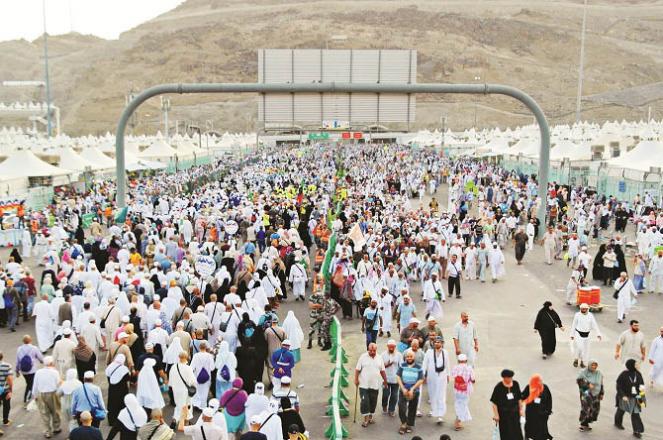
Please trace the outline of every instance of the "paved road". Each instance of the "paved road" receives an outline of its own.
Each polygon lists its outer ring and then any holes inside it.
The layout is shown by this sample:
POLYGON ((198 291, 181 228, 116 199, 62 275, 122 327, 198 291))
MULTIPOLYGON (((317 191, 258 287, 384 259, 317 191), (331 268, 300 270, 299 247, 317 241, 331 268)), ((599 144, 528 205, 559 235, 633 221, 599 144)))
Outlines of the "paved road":
MULTIPOLYGON (((453 395, 448 395, 448 410, 443 427, 438 427, 430 417, 418 418, 414 433, 428 440, 437 439, 441 433, 449 433, 453 439, 490 439, 492 430, 489 397, 502 369, 508 367, 516 372, 515 378, 524 386, 532 374, 540 373, 551 389, 554 401, 554 413, 550 420, 550 432, 558 439, 581 439, 590 435, 595 438, 612 439, 630 437, 629 420, 624 421, 628 431, 620 432, 612 427, 615 380, 621 369, 621 364, 612 358, 616 337, 626 328, 625 324, 617 324, 612 300, 607 294, 603 297, 608 306, 596 317, 606 339, 593 343, 592 350, 605 376, 606 396, 601 414, 592 434, 584 434, 577 431, 578 401, 575 379, 577 372, 572 366, 567 334, 558 334, 557 353, 549 360, 541 360, 539 339, 532 329, 534 316, 545 300, 552 300, 566 326, 570 326, 575 308, 563 305, 563 291, 570 273, 561 261, 549 266, 543 263, 543 253, 540 247, 527 254, 524 266, 516 266, 512 245, 506 251, 507 271, 506 278, 495 284, 472 281, 463 282, 463 300, 449 299, 444 306, 444 316, 441 326, 449 343, 452 328, 462 310, 467 310, 479 327, 480 351, 477 364, 477 382, 470 406, 474 420, 461 432, 453 432, 453 395)), ((294 382, 301 397, 303 418, 314 439, 321 439, 329 419, 324 414, 329 391, 327 387, 332 366, 327 355, 317 349, 304 350, 302 363, 295 369, 294 382)), ((377 423, 365 429, 351 422, 355 390, 352 384, 345 391, 350 399, 351 415, 343 421, 354 439, 383 438, 397 438, 398 420, 377 414, 377 423)), ((646 294, 629 317, 640 320, 648 343, 657 334, 659 326, 663 324, 660 314, 663 298, 646 294)), ((25 412, 15 400, 12 414, 13 426, 5 429, 5 439, 41 438, 42 427, 36 414, 25 412)), ((647 407, 643 415, 647 439, 663 439, 663 394, 649 391, 647 407)), ((343 322, 344 345, 350 359, 347 368, 351 371, 365 346, 358 320, 343 322)), ((10 363, 15 364, 15 351, 24 332, 35 334, 32 323, 20 325, 18 333, 8 333, 6 329, 0 329, 0 348, 10 363)), ((306 332, 308 312, 304 303, 289 300, 279 313, 283 318, 287 309, 293 309, 306 332)), ((412 290, 418 309, 423 311, 419 284, 414 284, 412 290)), ((22 396, 24 384, 20 378, 15 391, 16 396, 22 396)), ((105 388, 105 379, 99 374, 96 382, 105 388)), ((379 340, 380 351, 385 349, 386 337, 379 340)), ((446 202, 445 191, 441 190, 438 199, 446 202)), ((0 257, 5 262, 7 252, 2 250, 0 257)), ((423 409, 428 412, 427 403, 423 409)))

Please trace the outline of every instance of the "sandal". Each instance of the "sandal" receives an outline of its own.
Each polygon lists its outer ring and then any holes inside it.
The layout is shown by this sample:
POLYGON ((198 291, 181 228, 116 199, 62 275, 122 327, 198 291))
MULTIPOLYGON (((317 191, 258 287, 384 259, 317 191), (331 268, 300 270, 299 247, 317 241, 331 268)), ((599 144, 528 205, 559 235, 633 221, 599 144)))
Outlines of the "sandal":
POLYGON ((405 434, 406 430, 407 429, 403 426, 401 426, 398 431, 401 435, 405 434))
POLYGON ((365 421, 361 423, 361 426, 365 428, 367 427, 369 423, 368 421, 365 421))
POLYGON ((407 433, 411 433, 413 432, 412 428, 408 426, 405 431, 407 433))

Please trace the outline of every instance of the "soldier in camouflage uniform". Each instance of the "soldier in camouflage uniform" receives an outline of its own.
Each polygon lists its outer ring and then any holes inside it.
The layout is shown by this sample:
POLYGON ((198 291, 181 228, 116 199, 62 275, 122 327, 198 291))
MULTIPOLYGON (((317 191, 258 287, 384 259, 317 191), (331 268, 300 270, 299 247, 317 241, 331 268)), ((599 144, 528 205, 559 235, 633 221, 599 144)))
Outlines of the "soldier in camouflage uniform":
POLYGON ((309 298, 309 307, 310 311, 309 316, 309 324, 310 328, 308 334, 308 349, 312 348, 313 335, 317 332, 317 344, 322 347, 323 308, 324 308, 325 299, 323 291, 324 287, 324 281, 319 277, 316 281, 313 291, 309 298))
POLYGON ((321 331, 322 332, 323 346, 322 351, 330 350, 332 346, 331 343, 330 327, 334 316, 340 307, 338 303, 333 299, 329 293, 326 293, 325 296, 323 310, 323 321, 321 331))

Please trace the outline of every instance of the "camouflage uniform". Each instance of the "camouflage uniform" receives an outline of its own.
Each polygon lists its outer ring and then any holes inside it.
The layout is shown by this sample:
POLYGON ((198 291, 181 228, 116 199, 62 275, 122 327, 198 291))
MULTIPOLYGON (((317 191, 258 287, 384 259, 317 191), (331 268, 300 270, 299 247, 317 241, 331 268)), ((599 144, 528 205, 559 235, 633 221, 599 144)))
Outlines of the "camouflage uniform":
POLYGON ((333 318, 339 307, 340 307, 336 301, 327 295, 324 300, 323 317, 323 321, 321 330, 322 334, 323 345, 323 350, 331 348, 331 340, 330 329, 333 318))
POLYGON ((309 314, 309 326, 310 328, 308 333, 309 345, 309 349, 312 345, 313 336, 317 331, 317 339, 318 345, 322 346, 323 309, 325 301, 323 293, 319 291, 317 292, 314 291, 309 298, 309 305, 318 305, 323 306, 323 308, 315 309, 311 308, 309 314))

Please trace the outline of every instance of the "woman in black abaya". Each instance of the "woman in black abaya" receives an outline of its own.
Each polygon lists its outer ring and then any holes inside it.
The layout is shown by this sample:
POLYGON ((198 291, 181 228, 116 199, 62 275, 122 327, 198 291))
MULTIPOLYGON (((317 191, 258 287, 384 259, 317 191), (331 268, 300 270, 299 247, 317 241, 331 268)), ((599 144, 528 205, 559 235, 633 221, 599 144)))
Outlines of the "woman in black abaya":
POLYGON ((556 328, 564 329, 560 318, 556 311, 552 308, 552 304, 550 301, 546 301, 538 313, 534 325, 535 331, 539 333, 541 340, 542 353, 543 359, 545 359, 554 353, 556 348, 556 328))
POLYGON ((120 411, 125 407, 124 397, 129 391, 129 385, 130 373, 125 364, 126 357, 121 353, 116 355, 112 363, 109 364, 105 371, 109 383, 107 407, 108 415, 107 415, 109 426, 114 424, 120 411))

